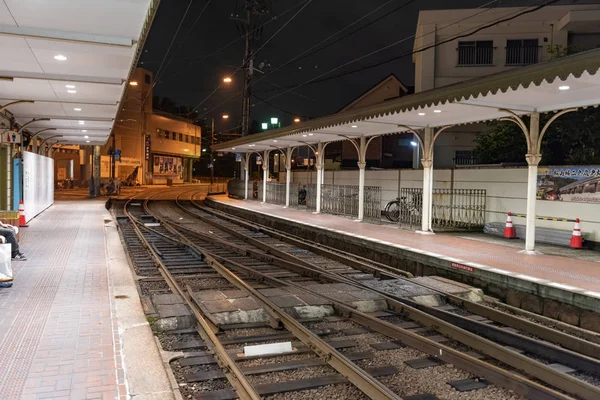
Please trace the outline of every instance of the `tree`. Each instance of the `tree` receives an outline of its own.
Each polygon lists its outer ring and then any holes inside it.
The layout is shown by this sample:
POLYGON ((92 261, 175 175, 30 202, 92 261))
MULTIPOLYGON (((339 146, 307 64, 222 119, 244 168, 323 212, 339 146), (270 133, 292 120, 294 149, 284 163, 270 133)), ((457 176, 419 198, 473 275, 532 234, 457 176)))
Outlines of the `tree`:
MULTIPOLYGON (((600 164, 600 110, 596 108, 587 108, 561 116, 551 124, 542 141, 542 164, 549 165, 569 165, 600 164)), ((487 124, 488 130, 477 135, 474 153, 480 163, 520 162, 524 162, 527 149, 525 137, 519 127, 512 122, 504 121, 495 121, 487 124)), ((552 115, 553 114, 543 114, 540 119, 540 129, 552 115)), ((524 117, 524 122, 529 126, 529 118, 524 117)))

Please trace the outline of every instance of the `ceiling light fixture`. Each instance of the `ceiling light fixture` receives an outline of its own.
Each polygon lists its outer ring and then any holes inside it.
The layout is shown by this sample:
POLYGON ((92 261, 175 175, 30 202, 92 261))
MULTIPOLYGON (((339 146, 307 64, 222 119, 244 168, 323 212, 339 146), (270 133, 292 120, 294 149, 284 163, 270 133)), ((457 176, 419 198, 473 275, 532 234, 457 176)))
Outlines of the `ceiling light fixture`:
POLYGON ((570 86, 566 85, 561 85, 563 86, 559 86, 559 90, 564 91, 569 90, 570 88, 570 86))
POLYGON ((86 143, 90 143, 89 139, 88 141, 87 139, 86 143))
POLYGON ((67 59, 67 57, 61 54, 59 54, 54 56, 54 59, 60 61, 66 61, 67 59))
POLYGON ((70 89, 74 89, 75 87, 75 85, 71 85, 69 84, 65 86, 66 88, 70 89))
POLYGON ((277 143, 279 141, 277 140, 273 140, 274 143, 277 143))
POLYGON ((354 128, 358 128, 358 126, 357 125, 353 125, 350 127, 354 128))
POLYGON ((436 113, 441 113, 442 111, 438 109, 437 109, 432 112, 436 113))
POLYGON ((310 136, 311 136, 315 135, 312 133, 307 134, 310 136))
POLYGON ((83 130, 80 132, 85 133, 87 132, 87 130, 83 130))
POLYGON ((130 81, 130 85, 132 86, 136 86, 138 85, 137 81, 130 81))
POLYGON ((85 123, 85 121, 79 121, 77 122, 81 125, 84 125, 85 123))
POLYGON ((67 92, 71 94, 74 94, 78 92, 75 90, 68 90, 67 92))
POLYGON ((307 135, 305 134, 303 134, 302 137, 307 137, 307 135))
POLYGON ((232 150, 235 150, 235 147, 232 147, 232 150))
POLYGON ((85 135, 84 138, 87 139, 90 137, 87 135, 85 135))
POLYGON ((80 108, 74 108, 74 111, 82 111, 82 109, 80 108))
POLYGON ((427 115, 423 112, 419 112, 418 115, 420 116, 424 116, 427 115))

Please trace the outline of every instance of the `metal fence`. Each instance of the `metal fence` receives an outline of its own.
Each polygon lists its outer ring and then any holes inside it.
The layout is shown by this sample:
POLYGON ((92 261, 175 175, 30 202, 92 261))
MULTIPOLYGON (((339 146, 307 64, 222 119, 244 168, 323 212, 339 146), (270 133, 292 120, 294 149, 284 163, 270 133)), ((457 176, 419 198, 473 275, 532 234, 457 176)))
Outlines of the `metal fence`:
MULTIPOLYGON (((336 215, 358 218, 359 212, 359 185, 322 185, 321 196, 321 212, 336 215)), ((364 212, 363 219, 370 222, 381 223, 381 188, 373 186, 365 186, 364 204, 363 206, 364 212)))
MULTIPOLYGON (((245 181, 243 180, 235 180, 231 179, 227 184, 227 190, 228 196, 233 198, 244 199, 245 181)), ((249 198, 251 198, 250 192, 251 188, 250 184, 248 190, 249 194, 249 198)))
POLYGON ((401 188, 401 194, 399 199, 399 223, 401 227, 407 227, 411 229, 421 226, 422 204, 422 189, 416 188, 401 188))
MULTIPOLYGON (((478 189, 434 189, 432 201, 432 226, 439 228, 448 228, 471 229, 483 227, 485 223, 486 190, 478 189)), ((403 227, 407 227, 412 229, 420 226, 422 217, 422 205, 423 191, 419 188, 401 188, 399 219, 399 224, 403 227)))
POLYGON ((470 229, 483 227, 485 222, 486 190, 480 189, 434 189, 433 194, 433 205, 432 218, 434 226, 446 228, 455 228, 470 229))
POLYGON ((302 201, 302 193, 299 193, 299 206, 305 205, 308 210, 316 210, 316 193, 317 189, 316 184, 308 184, 303 186, 304 194, 304 201, 302 201))
MULTIPOLYGON (((285 205, 286 189, 286 183, 267 182, 266 191, 266 202, 274 204, 281 204, 285 205)), ((263 187, 263 182, 259 182, 259 197, 262 201, 263 187)))
POLYGON ((298 184, 290 183, 290 195, 289 206, 292 207, 297 207, 299 202, 299 186, 298 184))

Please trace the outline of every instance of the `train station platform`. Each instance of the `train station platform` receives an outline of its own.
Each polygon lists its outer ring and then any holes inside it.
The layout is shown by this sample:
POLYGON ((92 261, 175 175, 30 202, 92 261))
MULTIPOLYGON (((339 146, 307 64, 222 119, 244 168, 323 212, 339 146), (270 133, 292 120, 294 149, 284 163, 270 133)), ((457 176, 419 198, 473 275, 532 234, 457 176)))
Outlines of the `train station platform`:
POLYGON ((24 262, 13 262, 14 286, 0 291, 0 396, 3 400, 22 399, 127 399, 133 396, 137 399, 173 399, 171 385, 153 335, 142 309, 132 274, 114 222, 105 207, 105 200, 60 200, 29 223, 29 228, 22 228, 20 247, 29 259, 24 262))
MULTIPOLYGON (((211 196, 207 204, 229 211, 237 209, 240 216, 248 216, 251 212, 261 216, 254 220, 273 227, 296 226, 288 229, 288 233, 302 232, 315 240, 331 243, 336 237, 339 243, 346 244, 348 248, 362 246, 368 249, 360 255, 369 257, 368 252, 379 257, 384 253, 389 257, 376 259, 390 265, 397 259, 409 260, 406 264, 418 263, 430 267, 428 274, 434 273, 454 278, 460 276, 464 282, 478 286, 489 284, 500 293, 490 293, 499 298, 511 289, 523 293, 530 293, 586 310, 600 311, 600 262, 592 261, 589 250, 584 257, 576 257, 570 249, 555 247, 550 250, 556 254, 572 254, 567 256, 545 254, 533 255, 520 254, 514 243, 506 244, 494 238, 488 241, 478 236, 451 234, 420 235, 415 232, 401 229, 394 225, 362 223, 346 218, 323 214, 314 214, 310 212, 257 201, 246 201, 233 199, 226 196, 211 196)), ((539 309, 529 310, 542 312, 543 305, 539 304, 539 309)), ((600 330, 600 320, 594 322, 600 330)))

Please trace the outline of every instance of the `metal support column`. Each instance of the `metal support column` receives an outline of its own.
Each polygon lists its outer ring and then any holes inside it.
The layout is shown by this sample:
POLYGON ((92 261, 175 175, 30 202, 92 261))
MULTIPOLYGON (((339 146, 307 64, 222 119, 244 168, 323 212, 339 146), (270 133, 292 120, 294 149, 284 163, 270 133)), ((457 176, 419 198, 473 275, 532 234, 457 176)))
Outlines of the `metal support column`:
POLYGON ((286 178, 286 193, 285 208, 288 208, 290 205, 290 196, 291 174, 291 161, 293 148, 289 147, 286 150, 285 158, 286 178))
POLYGON ((315 165, 317 173, 316 201, 316 207, 315 214, 319 214, 321 210, 321 202, 322 184, 323 184, 322 180, 323 158, 323 145, 320 141, 318 144, 317 151, 315 152, 316 158, 316 165, 315 165))
POLYGON ((359 192, 358 213, 358 217, 357 221, 362 221, 364 217, 364 196, 365 178, 366 158, 366 154, 367 146, 366 137, 362 136, 359 143, 359 159, 358 163, 359 171, 359 192))
POLYGON ((251 155, 250 153, 247 153, 243 160, 244 164, 245 176, 245 188, 244 199, 248 201, 248 197, 249 177, 249 163, 251 155))
POLYGON ((270 151, 265 149, 264 153, 262 165, 263 171, 263 192, 262 203, 266 203, 266 196, 268 179, 269 169, 269 155, 270 151))

